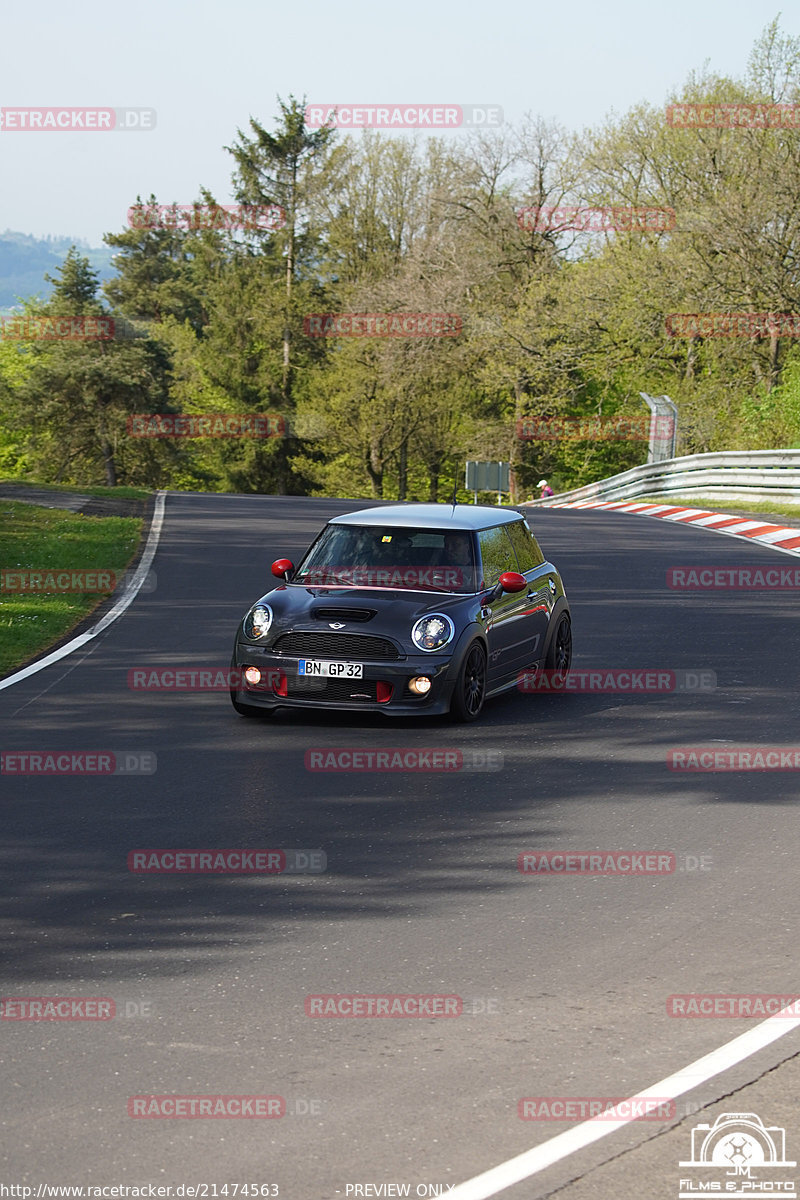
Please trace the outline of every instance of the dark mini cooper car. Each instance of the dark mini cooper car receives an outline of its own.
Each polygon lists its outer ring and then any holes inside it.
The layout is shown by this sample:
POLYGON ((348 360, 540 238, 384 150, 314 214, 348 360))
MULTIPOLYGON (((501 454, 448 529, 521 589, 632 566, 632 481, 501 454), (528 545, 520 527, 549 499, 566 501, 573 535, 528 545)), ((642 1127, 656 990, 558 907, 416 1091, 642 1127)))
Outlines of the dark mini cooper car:
POLYGON ((556 567, 546 560, 521 513, 496 507, 435 504, 404 504, 371 508, 332 518, 296 567, 286 558, 272 563, 272 573, 283 582, 251 606, 237 632, 232 661, 233 707, 243 716, 267 716, 278 707, 375 711, 400 716, 450 713, 459 722, 477 719, 487 698, 514 687, 521 672, 539 667, 566 670, 571 662, 571 616, 564 588, 556 567))

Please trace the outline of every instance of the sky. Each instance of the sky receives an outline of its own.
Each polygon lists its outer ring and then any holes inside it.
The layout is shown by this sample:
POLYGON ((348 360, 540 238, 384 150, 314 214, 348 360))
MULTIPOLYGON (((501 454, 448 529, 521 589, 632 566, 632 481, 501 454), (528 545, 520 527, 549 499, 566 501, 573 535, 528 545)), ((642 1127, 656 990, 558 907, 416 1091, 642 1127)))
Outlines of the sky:
MULTIPOLYGON (((304 98, 310 103, 490 105, 502 109, 504 123, 519 124, 525 113, 539 114, 577 132, 645 101, 660 107, 705 62, 714 73, 742 77, 753 43, 779 10, 753 4, 750 0, 571 0, 565 2, 449 0, 307 0, 292 7, 269 0, 157 0, 136 4, 80 4, 40 0, 6 6, 2 21, 0 108, 154 108, 156 128, 136 131, 34 132, 0 127, 0 231, 72 236, 101 246, 103 233, 125 229, 129 205, 153 192, 161 203, 190 204, 206 186, 220 203, 230 203, 233 159, 225 150, 254 117, 269 129, 277 127, 278 96, 304 98)), ((782 3, 782 32, 800 34, 800 5, 782 3)), ((442 135, 456 140, 466 134, 455 128, 442 135)))

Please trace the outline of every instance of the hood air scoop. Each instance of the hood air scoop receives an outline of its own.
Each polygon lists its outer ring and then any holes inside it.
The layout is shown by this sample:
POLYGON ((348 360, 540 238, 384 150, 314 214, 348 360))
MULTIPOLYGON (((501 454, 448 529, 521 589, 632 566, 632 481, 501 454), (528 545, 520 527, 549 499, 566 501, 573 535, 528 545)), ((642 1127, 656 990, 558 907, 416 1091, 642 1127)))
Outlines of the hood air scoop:
POLYGON ((334 621, 347 622, 366 622, 372 619, 376 614, 378 610, 351 607, 335 606, 318 606, 311 608, 311 614, 314 619, 330 622, 334 621))

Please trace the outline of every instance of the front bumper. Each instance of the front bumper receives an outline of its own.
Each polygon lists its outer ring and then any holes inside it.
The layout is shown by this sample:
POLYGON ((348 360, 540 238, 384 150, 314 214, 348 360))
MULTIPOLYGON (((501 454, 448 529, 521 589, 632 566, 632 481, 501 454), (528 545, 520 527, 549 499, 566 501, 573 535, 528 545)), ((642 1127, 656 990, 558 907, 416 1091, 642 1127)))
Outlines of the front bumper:
POLYGON ((232 665, 241 671, 241 685, 231 696, 243 704, 270 710, 280 707, 303 709, 327 709, 374 712, 389 716, 438 715, 449 711, 456 675, 453 655, 412 655, 397 661, 363 661, 363 678, 349 680, 299 676, 298 659, 285 655, 277 655, 249 643, 237 642, 232 665), (431 679, 431 690, 423 697, 415 694, 408 689, 409 680, 422 674, 431 679), (258 668, 264 681, 253 688, 244 679, 244 670, 250 666, 258 668), (376 686, 379 682, 392 688, 389 700, 378 700, 376 686))

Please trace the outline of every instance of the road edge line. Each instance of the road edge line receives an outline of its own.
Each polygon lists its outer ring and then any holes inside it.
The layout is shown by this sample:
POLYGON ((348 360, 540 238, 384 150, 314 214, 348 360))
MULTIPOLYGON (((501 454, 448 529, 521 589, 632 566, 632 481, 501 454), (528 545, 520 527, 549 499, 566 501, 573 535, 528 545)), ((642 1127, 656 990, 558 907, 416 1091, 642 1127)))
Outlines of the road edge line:
POLYGON ((143 585, 158 548, 165 510, 166 490, 156 492, 155 504, 146 545, 138 566, 117 602, 96 625, 51 653, 0 681, 0 691, 5 689, 52 665, 84 645, 102 632, 127 610, 143 585))
MULTIPOLYGON (((485 1200, 600 1140, 638 1118, 631 1116, 610 1121, 602 1115, 584 1122, 489 1170, 458 1185, 448 1194, 449 1200, 485 1200)), ((800 1023, 800 1016, 784 1017, 785 1009, 718 1048, 634 1096, 628 1098, 627 1103, 654 1098, 663 1100, 676 1098, 731 1068, 796 1028, 800 1023)))

